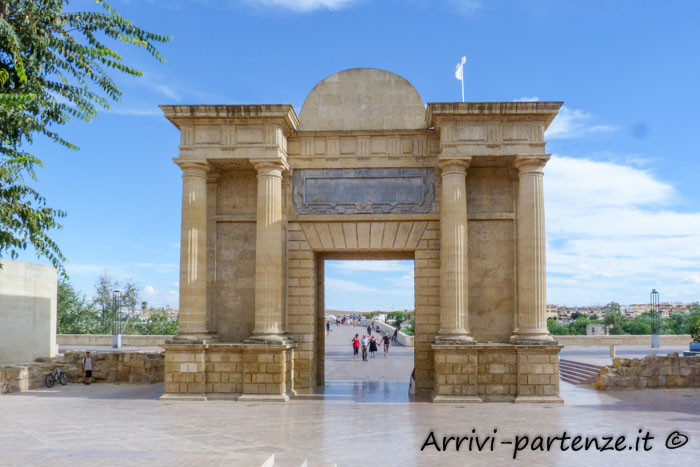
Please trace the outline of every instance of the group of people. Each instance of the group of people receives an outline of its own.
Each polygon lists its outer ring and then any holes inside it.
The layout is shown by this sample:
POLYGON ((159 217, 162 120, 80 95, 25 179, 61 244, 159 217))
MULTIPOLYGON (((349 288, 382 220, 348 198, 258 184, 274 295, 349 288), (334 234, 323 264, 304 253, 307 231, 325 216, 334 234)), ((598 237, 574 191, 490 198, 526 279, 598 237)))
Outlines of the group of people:
POLYGON ((383 345, 384 353, 384 357, 388 359, 391 342, 391 338, 386 334, 382 335, 380 331, 378 334, 380 337, 379 342, 371 333, 371 329, 368 325, 369 330, 367 335, 363 335, 361 339, 357 333, 352 340, 352 343, 354 359, 358 360, 361 351, 362 359, 364 361, 368 361, 368 358, 376 358, 376 354, 379 345, 383 345))

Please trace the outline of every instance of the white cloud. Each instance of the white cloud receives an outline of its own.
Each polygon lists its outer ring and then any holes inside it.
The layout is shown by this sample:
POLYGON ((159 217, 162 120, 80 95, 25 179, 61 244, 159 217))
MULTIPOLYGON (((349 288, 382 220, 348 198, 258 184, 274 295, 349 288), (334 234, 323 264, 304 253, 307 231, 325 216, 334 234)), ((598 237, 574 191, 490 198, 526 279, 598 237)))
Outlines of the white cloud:
POLYGON ((290 10, 296 12, 303 13, 321 9, 334 10, 338 10, 349 6, 352 4, 357 2, 357 0, 242 0, 246 3, 258 7, 275 7, 290 10))
POLYGON ((383 293, 382 290, 364 285, 358 282, 334 278, 330 277, 326 277, 324 282, 326 290, 326 295, 333 294, 339 294, 351 292, 356 293, 370 293, 374 294, 383 293))
POLYGON ((539 101, 539 98, 537 97, 521 97, 513 100, 515 101, 513 102, 535 102, 539 101))
POLYGON ((615 126, 599 124, 593 124, 594 117, 590 114, 577 109, 571 109, 565 106, 562 106, 557 116, 547 130, 546 135, 546 139, 556 139, 579 138, 593 134, 611 132, 617 130, 615 126))
POLYGON ((700 274, 693 274, 682 279, 680 283, 687 284, 700 284, 700 274))
POLYGON ((656 286, 665 295, 661 300, 688 299, 688 293, 700 299, 700 282, 693 282, 700 274, 700 212, 680 212, 673 210, 672 206, 678 195, 671 185, 658 179, 649 171, 617 163, 554 156, 545 168, 545 195, 548 248, 547 257, 549 303, 589 304, 595 302, 645 300, 649 289, 656 286))
POLYGON ((144 294, 151 296, 155 294, 156 292, 155 288, 153 286, 147 285, 146 285, 143 290, 144 294))
POLYGON ((482 5, 481 1, 475 0, 449 0, 449 3, 460 13, 464 15, 469 16, 474 14, 481 9, 483 5, 482 5))

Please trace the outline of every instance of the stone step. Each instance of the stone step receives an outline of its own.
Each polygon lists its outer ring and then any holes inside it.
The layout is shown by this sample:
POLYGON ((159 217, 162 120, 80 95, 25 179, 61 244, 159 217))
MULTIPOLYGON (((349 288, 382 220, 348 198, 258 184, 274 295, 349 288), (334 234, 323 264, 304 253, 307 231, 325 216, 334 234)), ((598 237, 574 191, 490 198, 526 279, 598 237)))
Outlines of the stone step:
POLYGON ((597 376, 600 370, 599 366, 591 364, 569 360, 560 359, 560 366, 559 370, 561 379, 566 382, 573 384, 589 384, 593 382, 597 376))
POLYGON ((562 372, 567 373, 573 375, 578 375, 584 377, 589 377, 593 376, 594 377, 598 375, 599 371, 590 370, 586 370, 574 367, 560 367, 560 373, 562 372))
POLYGON ((560 365, 563 363, 567 365, 568 366, 574 366, 584 368, 588 368, 593 370, 598 371, 600 370, 601 366, 593 364, 582 362, 571 360, 564 359, 560 359, 560 365))

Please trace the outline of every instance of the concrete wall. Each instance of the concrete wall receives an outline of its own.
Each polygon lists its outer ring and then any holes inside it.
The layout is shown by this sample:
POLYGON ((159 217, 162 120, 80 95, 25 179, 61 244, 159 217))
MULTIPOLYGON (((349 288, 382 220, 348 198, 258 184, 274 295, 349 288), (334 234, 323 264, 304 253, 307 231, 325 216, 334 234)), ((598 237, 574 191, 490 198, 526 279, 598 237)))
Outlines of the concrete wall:
MULTIPOLYGON (((56 337, 58 345, 75 346, 112 346, 112 336, 107 334, 58 334, 56 337)), ((147 347, 154 347, 164 345, 166 340, 174 338, 170 335, 122 335, 122 346, 147 347)))
POLYGON ((8 260, 0 260, 2 267, 0 271, 0 363, 18 363, 29 362, 39 357, 52 357, 57 354, 56 335, 57 305, 57 273, 53 267, 8 260))
MULTIPOLYGON (((560 345, 567 346, 608 346, 612 345, 621 346, 651 346, 651 335, 616 335, 590 336, 578 335, 576 336, 552 336, 558 341, 560 345)), ((688 335, 660 335, 660 342, 662 346, 688 345, 693 339, 688 335)))

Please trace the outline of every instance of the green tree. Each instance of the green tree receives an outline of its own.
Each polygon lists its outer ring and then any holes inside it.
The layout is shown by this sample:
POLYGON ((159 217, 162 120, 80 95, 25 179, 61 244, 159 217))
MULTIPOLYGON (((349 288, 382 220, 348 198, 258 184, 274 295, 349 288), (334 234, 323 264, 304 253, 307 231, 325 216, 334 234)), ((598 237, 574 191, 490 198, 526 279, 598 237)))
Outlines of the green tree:
POLYGON ((127 308, 130 313, 135 313, 136 309, 139 299, 139 294, 140 290, 132 279, 127 279, 121 284, 122 300, 122 305, 127 308))
POLYGON ((113 291, 116 287, 116 282, 106 273, 99 276, 95 288, 96 293, 93 299, 93 303, 101 312, 103 321, 110 319, 112 312, 112 304, 113 300, 112 295, 113 291))
POLYGON ((568 335, 569 333, 567 326, 563 325, 553 318, 547 318, 547 325, 550 335, 568 335))
POLYGON ((652 327, 650 323, 643 320, 637 319, 629 320, 624 326, 624 331, 626 334, 637 335, 647 335, 651 334, 652 327))
POLYGON ((149 310, 149 316, 143 321, 133 326, 135 333, 146 335, 173 335, 177 333, 178 325, 178 320, 169 318, 164 307, 149 310))
POLYGON ((123 63, 121 56, 102 41, 113 40, 144 49, 159 61, 163 59, 154 44, 168 42, 170 38, 145 31, 119 15, 112 6, 102 0, 96 0, 103 10, 76 12, 64 11, 69 0, 0 0, 0 257, 7 255, 14 258, 31 244, 38 255, 45 257, 65 276, 63 265, 65 259, 57 244, 49 237, 49 231, 61 227, 58 220, 66 213, 47 206, 46 199, 27 183, 27 178, 36 180, 36 168, 42 165, 41 159, 28 151, 36 135, 43 135, 55 142, 71 149, 78 148, 61 137, 56 128, 74 119, 88 121, 97 114, 98 107, 108 110, 110 101, 120 101, 122 94, 107 71, 113 70, 138 77, 143 73, 123 63))
POLYGON ((71 334, 100 333, 105 332, 105 328, 90 302, 83 296, 78 294, 70 283, 66 279, 61 279, 58 284, 57 305, 57 333, 62 334, 71 334))
POLYGON ((569 333, 572 335, 586 335, 586 328, 587 324, 591 324, 589 320, 583 317, 580 317, 575 320, 569 323, 569 333))
POLYGON ((599 320, 599 316, 595 313, 593 313, 589 316, 589 320, 592 322, 596 322, 595 321, 599 320))
POLYGON ((624 334, 624 326, 630 320, 620 313, 620 305, 615 302, 611 302, 604 307, 604 318, 603 322, 608 326, 609 334, 616 335, 624 334))

